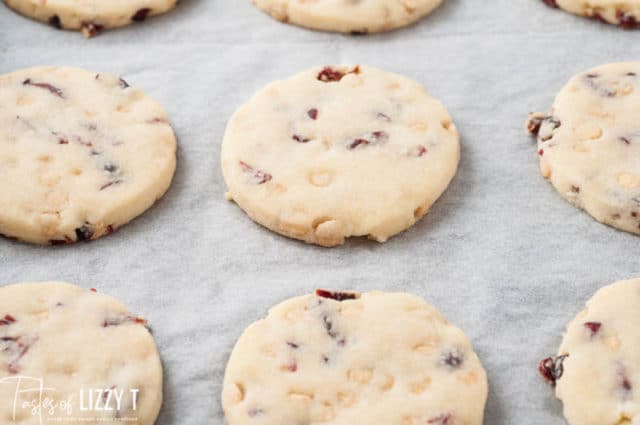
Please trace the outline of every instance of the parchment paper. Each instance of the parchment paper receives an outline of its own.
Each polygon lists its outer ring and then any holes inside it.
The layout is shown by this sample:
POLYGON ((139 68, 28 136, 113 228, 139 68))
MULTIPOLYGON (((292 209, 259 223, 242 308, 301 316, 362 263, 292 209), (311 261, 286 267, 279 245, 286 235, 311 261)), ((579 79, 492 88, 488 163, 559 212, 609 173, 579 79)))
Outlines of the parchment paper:
POLYGON ((555 95, 572 75, 596 64, 640 58, 640 32, 628 32, 550 9, 537 0, 448 0, 436 13, 414 26, 388 34, 356 37, 314 32, 276 22, 253 7, 248 0, 183 0, 174 12, 125 29, 110 31, 90 40, 22 18, 0 5, 0 73, 41 64, 69 65, 119 74, 164 104, 179 138, 179 166, 171 190, 154 208, 113 235, 92 243, 67 247, 41 248, 0 239, 0 284, 60 279, 113 295, 150 320, 163 359, 165 371, 165 403, 157 425, 224 424, 219 398, 225 364, 233 345, 245 327, 263 316, 274 303, 323 287, 368 290, 407 291, 425 297, 468 334, 489 373, 491 390, 485 420, 486 425, 563 425, 560 404, 536 373, 537 360, 556 352, 564 328, 597 288, 620 279, 640 276, 639 238, 601 225, 564 201, 540 175, 535 146, 522 129, 528 111, 549 109, 555 95), (383 245, 360 239, 330 250, 309 246, 274 234, 253 223, 237 206, 224 200, 225 187, 219 165, 220 144, 227 118, 265 84, 319 64, 364 63, 406 75, 420 82, 449 108, 462 134, 462 160, 459 173, 444 196, 418 225, 383 245))

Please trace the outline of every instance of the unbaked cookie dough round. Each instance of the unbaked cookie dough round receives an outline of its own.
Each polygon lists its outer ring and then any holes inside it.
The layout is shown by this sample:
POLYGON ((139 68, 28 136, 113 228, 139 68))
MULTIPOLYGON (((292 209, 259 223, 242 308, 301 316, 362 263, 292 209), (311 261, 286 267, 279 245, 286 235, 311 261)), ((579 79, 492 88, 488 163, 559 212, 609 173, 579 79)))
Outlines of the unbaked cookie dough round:
POLYGON ((527 122, 527 127, 530 133, 537 136, 540 165, 543 176, 548 179, 563 197, 576 206, 585 210, 597 220, 619 229, 638 234, 640 227, 640 62, 609 64, 595 68, 573 77, 557 96, 550 113, 533 113, 527 122))
POLYGON ((38 425, 55 422, 70 424, 99 424, 113 425, 127 423, 138 425, 154 425, 162 403, 162 365, 153 339, 142 317, 134 316, 119 302, 108 296, 60 282, 9 285, 0 288, 0 424, 38 425))
POLYGON ((625 29, 632 29, 640 27, 640 0, 541 0, 546 4, 553 7, 557 7, 576 15, 583 16, 601 21, 607 23, 617 25, 625 29))
POLYGON ((29 0, 2 0, 13 10, 23 15, 49 24, 59 29, 79 30, 87 37, 92 37, 105 29, 120 27, 134 23, 144 21, 147 17, 164 13, 172 9, 176 4, 178 0, 29 0))
POLYGON ((410 25, 429 14, 441 4, 443 0, 287 0, 253 0, 255 5, 278 20, 313 29, 325 31, 361 34, 383 32, 410 25))
POLYGON ((482 425, 487 394, 487 375, 463 332, 446 321, 438 311, 421 299, 407 294, 374 292, 364 294, 331 292, 318 290, 316 294, 290 299, 274 307, 266 318, 251 325, 239 339, 231 355, 225 374, 222 401, 228 425, 247 425, 257 423, 265 425, 329 423, 336 425, 369 424, 402 425, 482 425))
POLYGON ((176 165, 176 140, 163 107, 139 90, 132 88, 123 80, 110 75, 72 68, 29 68, 0 76, 0 234, 28 242, 42 244, 61 244, 94 239, 112 232, 149 208, 169 187, 176 165))
POLYGON ((570 425, 634 425, 640 423, 640 349, 640 278, 616 283, 601 289, 587 303, 586 308, 569 324, 557 357, 543 360, 540 369, 544 377, 556 386, 556 395, 564 403, 564 413, 570 425))
POLYGON ((329 66, 309 70, 283 81, 275 82, 262 90, 234 114, 228 125, 222 147, 222 168, 231 198, 255 221, 280 234, 324 246, 335 246, 352 236, 367 236, 381 242, 413 225, 422 217, 445 190, 456 172, 460 157, 459 135, 447 111, 438 101, 429 96, 419 84, 402 76, 364 66, 329 66))

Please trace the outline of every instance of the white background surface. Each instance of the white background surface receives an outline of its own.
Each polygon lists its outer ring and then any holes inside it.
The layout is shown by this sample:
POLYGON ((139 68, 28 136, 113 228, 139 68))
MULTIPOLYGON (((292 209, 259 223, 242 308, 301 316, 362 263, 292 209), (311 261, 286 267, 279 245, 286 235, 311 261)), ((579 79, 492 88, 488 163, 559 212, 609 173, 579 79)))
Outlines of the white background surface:
POLYGON ((115 296, 150 320, 165 366, 165 403, 157 425, 224 424, 219 398, 225 363, 236 339, 247 325, 263 316, 272 304, 319 287, 371 290, 408 291, 425 297, 471 337, 489 374, 491 387, 485 423, 489 425, 563 425, 560 405, 536 374, 537 360, 557 351, 563 329, 597 288, 617 280, 640 275, 638 237, 607 228, 565 202, 539 174, 535 144, 522 131, 528 111, 549 109, 555 94, 574 73, 602 63, 640 58, 640 32, 628 32, 550 9, 537 0, 448 0, 435 14, 412 27, 383 35, 354 37, 314 32, 278 23, 255 9, 248 0, 183 0, 175 11, 133 27, 108 32, 91 40, 19 17, 0 5, 0 73, 43 64, 70 65, 119 74, 163 103, 179 138, 179 167, 171 190, 157 206, 115 234, 93 243, 67 247, 40 248, 0 239, 0 285, 24 281, 61 279, 115 296), (310 246, 272 234, 250 221, 237 206, 224 200, 225 187, 219 165, 220 144, 226 121, 235 109, 264 84, 316 65, 334 63, 364 63, 406 75, 422 83, 448 107, 462 135, 462 160, 459 173, 444 196, 418 225, 383 245, 358 239, 332 251, 310 246))

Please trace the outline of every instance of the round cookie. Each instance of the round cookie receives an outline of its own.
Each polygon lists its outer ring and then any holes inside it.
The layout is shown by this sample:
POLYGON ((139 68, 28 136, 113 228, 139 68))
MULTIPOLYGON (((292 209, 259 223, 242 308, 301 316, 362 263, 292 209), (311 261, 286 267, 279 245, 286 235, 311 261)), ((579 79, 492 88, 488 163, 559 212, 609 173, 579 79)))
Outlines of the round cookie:
POLYGON ((49 24, 59 29, 79 30, 87 37, 92 37, 105 29, 120 27, 128 25, 132 23, 144 21, 147 17, 164 13, 172 9, 176 4, 178 0, 45 0, 2 0, 13 10, 23 15, 49 24))
POLYGON ((556 386, 556 395, 564 403, 564 413, 569 425, 630 425, 640 423, 640 356, 640 278, 616 283, 601 289, 587 303, 586 308, 569 324, 557 358, 543 360, 540 367, 543 376, 556 386))
POLYGON ((267 318, 251 325, 239 339, 231 355, 225 374, 222 401, 228 425, 239 425, 259 423, 265 425, 328 423, 336 425, 362 424, 409 425, 482 425, 488 389, 486 374, 468 339, 462 331, 448 323, 437 310, 419 298, 407 294, 375 292, 362 294, 319 291, 314 294, 291 299, 271 309, 267 318))
POLYGON ((340 245, 349 236, 367 236, 380 242, 410 227, 425 214, 446 188, 455 174, 460 156, 459 135, 447 111, 438 101, 429 96, 419 84, 404 77, 366 66, 335 66, 312 69, 266 87, 235 113, 228 124, 222 147, 222 167, 230 196, 252 219, 274 231, 290 237, 325 246, 340 245))
POLYGON ((61 422, 73 424, 118 424, 153 425, 157 417, 162 403, 162 365, 153 339, 143 318, 134 316, 119 302, 108 296, 60 282, 0 286, 0 424, 39 425, 43 423, 61 422))
POLYGON ((112 76, 79 69, 50 67, 27 69, 0 76, 0 235, 38 244, 58 244, 94 239, 110 233, 148 209, 169 187, 176 165, 176 139, 162 107, 139 90, 129 87, 125 81, 112 76))
POLYGON ((443 0, 316 0, 312 1, 290 0, 253 0, 254 4, 259 8, 273 16, 277 20, 317 30, 358 34, 383 32, 410 25, 429 14, 441 4, 443 0))
POLYGON ((543 176, 549 180, 564 198, 576 206, 585 210, 597 220, 627 232, 640 233, 640 126, 638 122, 640 118, 640 62, 604 65, 579 74, 571 79, 557 96, 549 114, 535 113, 530 116, 527 125, 529 132, 537 137, 540 165, 543 176))
POLYGON ((632 29, 640 27, 640 0, 591 0, 587 1, 581 0, 541 0, 546 4, 553 7, 557 7, 576 15, 583 16, 601 21, 606 23, 618 25, 625 29, 632 29))

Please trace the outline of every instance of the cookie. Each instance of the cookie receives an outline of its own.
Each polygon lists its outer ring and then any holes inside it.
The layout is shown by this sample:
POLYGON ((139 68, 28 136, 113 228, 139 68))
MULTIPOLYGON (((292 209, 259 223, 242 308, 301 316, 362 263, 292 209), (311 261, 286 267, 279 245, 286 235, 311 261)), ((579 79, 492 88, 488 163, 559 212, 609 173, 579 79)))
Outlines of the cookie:
POLYGON ((429 14, 441 4, 443 0, 317 0, 311 1, 289 0, 253 0, 255 5, 278 20, 317 30, 357 34, 361 34, 383 32, 410 25, 429 14))
POLYGON ((79 30, 87 37, 93 37, 103 30, 113 28, 125 26, 134 23, 144 21, 147 17, 164 13, 172 9, 176 4, 178 0, 133 0, 121 1, 85 0, 2 0, 13 10, 25 16, 47 23, 56 28, 60 29, 79 30))
POLYGON ((340 245, 349 236, 367 236, 380 242, 410 227, 425 214, 446 188, 456 172, 460 156, 459 135, 447 111, 438 101, 429 96, 419 84, 404 77, 366 66, 329 66, 310 70, 267 86, 234 114, 228 125, 222 147, 222 167, 230 196, 252 219, 274 231, 290 237, 325 246, 340 245))
POLYGON ((154 341, 142 317, 134 316, 119 302, 108 296, 60 282, 0 286, 0 424, 37 425, 56 422, 76 424, 119 424, 152 425, 158 415, 162 401, 162 367, 154 341))
POLYGON ((0 233, 8 237, 39 244, 60 244, 94 239, 110 233, 148 209, 169 187, 176 166, 176 139, 162 107, 139 90, 131 87, 123 80, 110 75, 78 69, 49 67, 28 69, 0 76, 0 200, 0 233))
POLYGON ((640 118, 640 62, 604 65, 579 74, 571 79, 558 95, 550 112, 532 114, 527 121, 528 131, 538 139, 538 153, 542 173, 566 200, 585 210, 597 220, 622 230, 638 234, 640 229, 640 128, 638 122, 640 118))
POLYGON ((260 424, 267 425, 324 423, 339 425, 353 424, 418 425, 482 425, 487 394, 487 375, 463 332, 446 321, 438 311, 421 299, 407 294, 375 292, 363 294, 334 292, 319 290, 314 294, 291 299, 273 308, 265 319, 252 324, 239 339, 231 355, 225 374, 222 399, 228 425, 260 424))
POLYGON ((586 308, 569 324, 557 357, 543 360, 540 364, 540 370, 544 378, 556 386, 556 396, 563 401, 565 415, 570 425, 628 425, 640 423, 640 365, 638 361, 640 352, 640 278, 616 283, 601 289, 587 303, 586 308))
POLYGON ((634 29, 640 27, 640 2, 637 0, 590 0, 586 2, 583 0, 541 0, 546 4, 552 7, 560 8, 573 14, 598 20, 602 22, 617 25, 625 29, 634 29))

